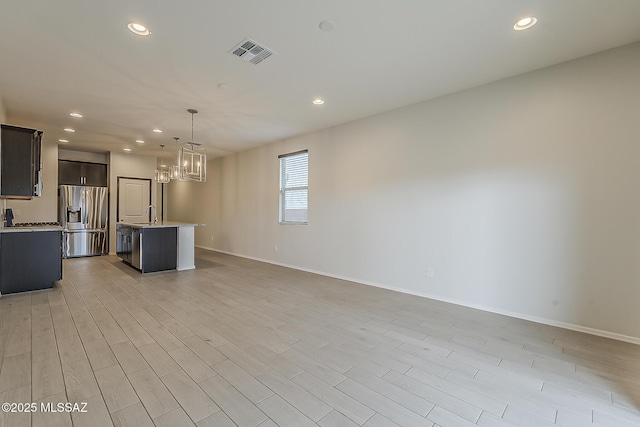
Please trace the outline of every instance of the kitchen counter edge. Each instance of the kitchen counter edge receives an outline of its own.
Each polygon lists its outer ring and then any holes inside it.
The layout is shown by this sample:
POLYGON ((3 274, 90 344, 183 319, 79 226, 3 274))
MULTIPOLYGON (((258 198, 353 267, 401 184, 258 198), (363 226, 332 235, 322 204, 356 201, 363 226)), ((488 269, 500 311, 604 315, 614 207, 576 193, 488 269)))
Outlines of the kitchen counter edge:
POLYGON ((205 226, 205 224, 191 223, 187 223, 172 221, 160 221, 156 223, 137 223, 123 222, 119 222, 116 224, 135 228, 165 228, 186 227, 205 226))
POLYGON ((0 229, 0 233, 23 232, 29 232, 52 231, 62 231, 62 226, 36 226, 34 227, 5 227, 0 229))

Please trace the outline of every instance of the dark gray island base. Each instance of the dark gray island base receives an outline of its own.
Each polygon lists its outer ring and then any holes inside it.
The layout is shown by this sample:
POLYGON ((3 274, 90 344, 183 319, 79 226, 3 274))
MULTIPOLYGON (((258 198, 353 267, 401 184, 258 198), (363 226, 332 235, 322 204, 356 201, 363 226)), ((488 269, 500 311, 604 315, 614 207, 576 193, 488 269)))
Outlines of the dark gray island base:
POLYGON ((127 264, 144 273, 148 273, 173 270, 180 271, 194 269, 194 227, 202 224, 195 224, 167 221, 156 222, 136 223, 118 222, 116 227, 117 236, 116 241, 116 254, 127 264))
POLYGON ((117 254, 126 263, 144 273, 148 273, 171 270, 176 270, 177 262, 177 227, 147 228, 141 228, 122 225, 118 224, 117 229, 117 254))
POLYGON ((44 228, 36 227, 34 228, 4 228, 0 234, 0 291, 2 295, 6 294, 44 289, 53 287, 54 282, 62 279, 62 234, 61 227, 44 228))

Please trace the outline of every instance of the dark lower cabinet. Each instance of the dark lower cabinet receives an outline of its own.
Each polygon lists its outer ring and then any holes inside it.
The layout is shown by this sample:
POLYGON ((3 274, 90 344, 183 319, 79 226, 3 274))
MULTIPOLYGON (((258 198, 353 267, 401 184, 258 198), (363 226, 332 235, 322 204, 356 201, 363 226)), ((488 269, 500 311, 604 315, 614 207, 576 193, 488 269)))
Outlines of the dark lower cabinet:
POLYGON ((116 224, 116 254, 126 263, 139 270, 143 273, 148 273, 173 270, 177 269, 177 227, 137 227, 121 224, 116 224))
POLYGON ((142 267, 142 272, 146 273, 170 270, 175 270, 177 266, 177 228, 174 227, 170 228, 141 228, 141 235, 142 267))
POLYGON ((0 233, 0 293, 5 294, 51 288, 54 282, 62 279, 62 232, 54 230, 48 231, 32 231, 6 232, 0 233))

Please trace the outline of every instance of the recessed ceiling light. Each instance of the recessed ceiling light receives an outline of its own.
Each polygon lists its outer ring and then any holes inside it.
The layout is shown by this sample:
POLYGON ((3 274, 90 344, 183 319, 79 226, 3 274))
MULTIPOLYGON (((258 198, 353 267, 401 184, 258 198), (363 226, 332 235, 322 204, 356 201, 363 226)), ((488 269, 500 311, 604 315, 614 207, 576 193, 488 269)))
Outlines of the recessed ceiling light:
POLYGON ((142 144, 146 141, 142 140, 139 139, 134 142, 141 144, 142 144))
POLYGON ((321 105, 325 103, 325 101, 324 100, 320 98, 317 98, 312 101, 314 105, 321 105))
POLYGON ((71 128, 64 128, 64 131, 72 133, 76 132, 75 131, 75 129, 71 128))
POLYGON ((336 26, 336 24, 334 21, 330 20, 324 20, 320 22, 319 27, 322 31, 328 32, 333 30, 336 26))
POLYGON ((65 139, 59 139, 59 142, 64 143, 69 143, 69 140, 65 139))
POLYGON ((137 23, 132 22, 127 25, 128 29, 135 34, 143 36, 149 35, 151 33, 150 32, 144 25, 137 23))
POLYGON ((219 83, 218 86, 219 89, 223 89, 223 90, 228 88, 228 84, 224 83, 219 83))
POLYGON ((162 130, 155 128, 157 129, 153 129, 153 132, 157 133, 161 133, 163 132, 162 130))
POLYGON ((83 116, 82 114, 75 112, 71 112, 69 115, 76 118, 82 118, 83 116))
POLYGON ((130 152, 133 150, 130 148, 124 148, 123 151, 130 152))
POLYGON ((518 31, 528 29, 534 26, 537 22, 537 18, 532 16, 528 16, 530 17, 526 17, 522 18, 516 22, 513 28, 518 31))

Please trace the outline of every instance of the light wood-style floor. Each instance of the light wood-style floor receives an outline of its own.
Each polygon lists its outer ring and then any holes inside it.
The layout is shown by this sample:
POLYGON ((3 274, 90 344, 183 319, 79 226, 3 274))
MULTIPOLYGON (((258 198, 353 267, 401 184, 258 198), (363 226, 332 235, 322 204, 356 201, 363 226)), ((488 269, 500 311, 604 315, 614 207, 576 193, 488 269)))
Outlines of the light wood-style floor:
POLYGON ((64 260, 64 278, 55 289, 0 298, 0 402, 87 403, 87 413, 0 413, 0 426, 217 426, 433 426, 586 426, 640 426, 640 346, 606 339, 213 252, 198 250, 196 271, 141 276, 112 256, 64 260))

